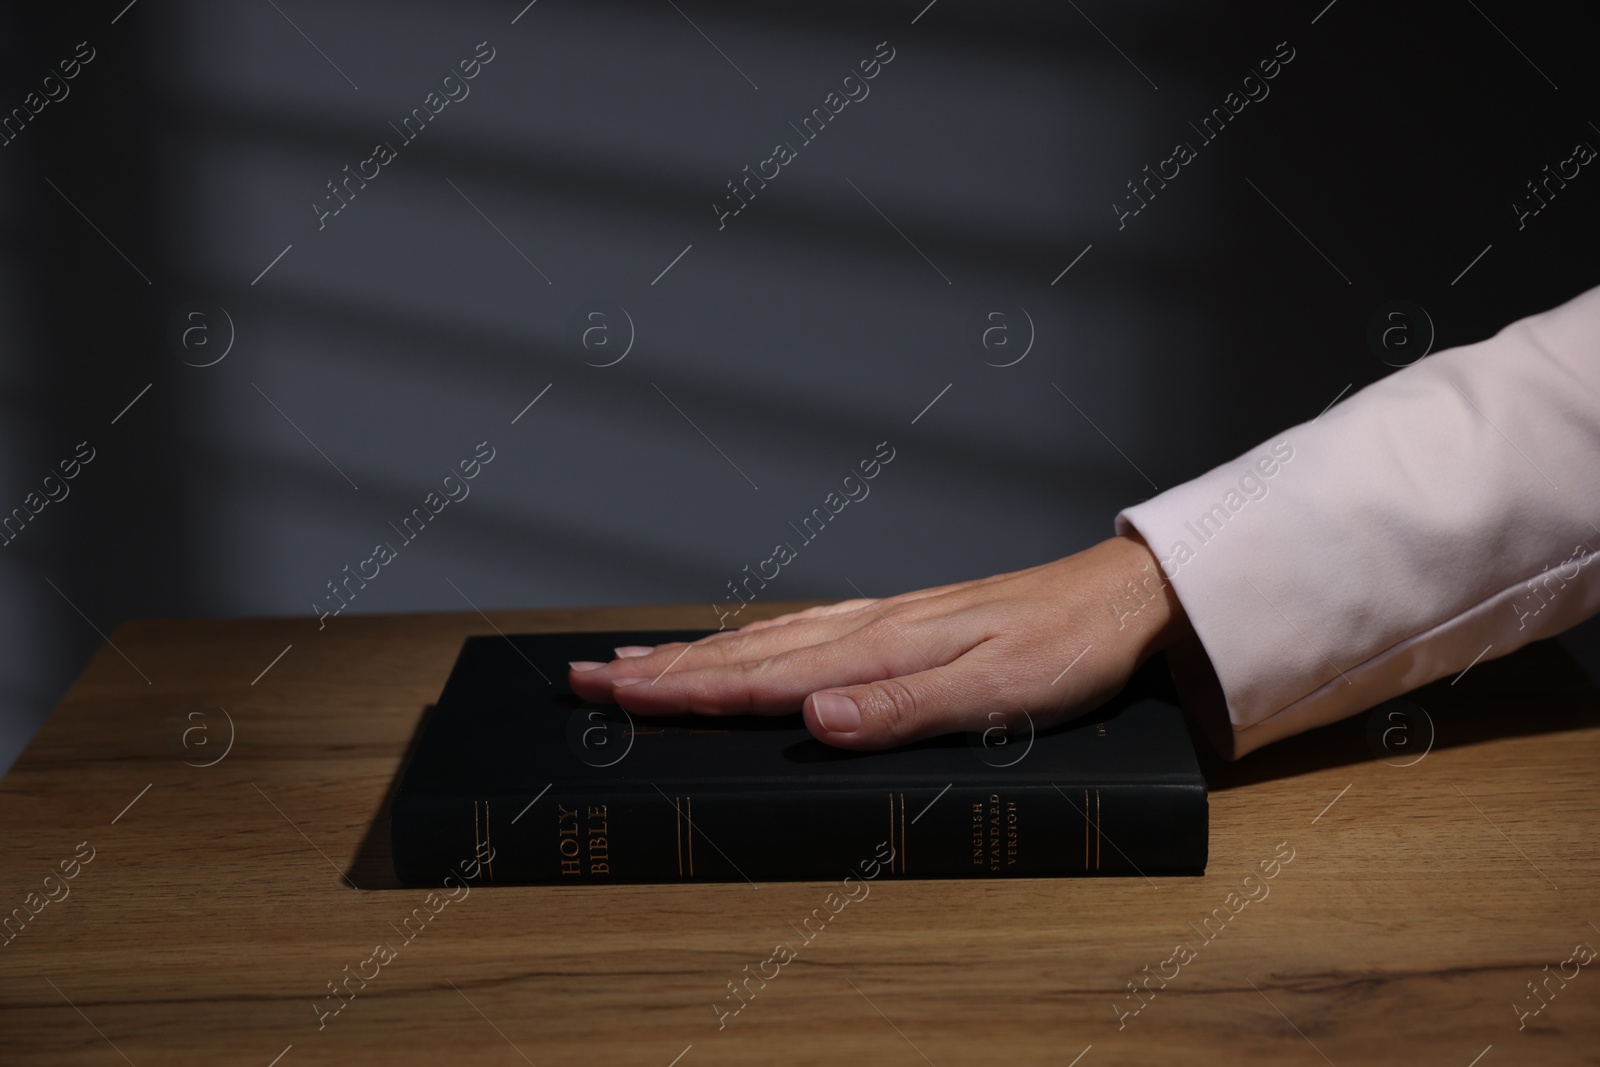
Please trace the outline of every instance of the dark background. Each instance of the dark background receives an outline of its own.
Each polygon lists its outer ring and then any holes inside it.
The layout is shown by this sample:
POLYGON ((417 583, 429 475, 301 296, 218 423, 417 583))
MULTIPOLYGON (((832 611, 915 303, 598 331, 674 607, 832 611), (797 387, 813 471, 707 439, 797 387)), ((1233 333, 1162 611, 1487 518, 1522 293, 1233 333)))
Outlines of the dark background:
MULTIPOLYGON (((483 439, 497 457, 350 605, 350 612, 669 602, 714 602, 885 439, 896 459, 767 589, 766 598, 877 596, 1053 559, 1107 536, 1117 510, 1200 473, 1391 371, 1366 337, 1377 309, 1400 298, 1425 308, 1441 348, 1477 340, 1599 283, 1600 174, 1590 165, 1519 232, 1511 201, 1581 140, 1600 147, 1591 5, 1346 0, 1237 5, 1006 2, 721 3, 716 0, 502 3, 115 2, 7 6, 0 19, 0 115, 8 114, 85 40, 96 56, 0 153, 0 512, 8 512, 84 439, 97 457, 0 555, 0 768, 8 765, 107 631, 133 616, 303 614, 312 641, 327 582, 355 565, 483 439), (790 130, 885 39, 896 57, 811 145, 790 130), (1296 56, 1210 145, 1190 129, 1282 41, 1296 56), (412 144, 391 130, 483 40, 496 57, 412 144), (1183 139, 1199 156, 1121 231, 1111 205, 1183 139), (720 232, 711 205, 782 140, 799 156, 720 232), (384 140, 399 156, 320 232, 311 205, 384 140), (598 301, 626 309, 637 335, 627 359, 606 368, 621 347, 584 349, 581 315, 598 301), (977 343, 990 311, 1005 312, 1010 347, 977 343)), ((1594 663, 1594 626, 1565 641, 1594 663)))

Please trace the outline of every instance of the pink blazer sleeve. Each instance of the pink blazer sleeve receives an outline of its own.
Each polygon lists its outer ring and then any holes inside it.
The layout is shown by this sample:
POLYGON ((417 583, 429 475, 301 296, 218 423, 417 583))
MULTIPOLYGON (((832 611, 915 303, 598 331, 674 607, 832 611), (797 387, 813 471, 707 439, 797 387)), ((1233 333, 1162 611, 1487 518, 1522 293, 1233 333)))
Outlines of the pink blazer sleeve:
MULTIPOLYGON (((1118 532, 1137 531, 1160 559, 1214 672, 1212 713, 1200 717, 1222 753, 1232 759, 1275 740, 1351 714, 1574 625, 1600 609, 1600 288, 1547 312, 1518 321, 1488 340, 1432 355, 1368 387, 1308 423, 1295 426, 1240 457, 1117 515, 1118 532)), ((1181 688, 1198 692, 1173 657, 1181 688)))

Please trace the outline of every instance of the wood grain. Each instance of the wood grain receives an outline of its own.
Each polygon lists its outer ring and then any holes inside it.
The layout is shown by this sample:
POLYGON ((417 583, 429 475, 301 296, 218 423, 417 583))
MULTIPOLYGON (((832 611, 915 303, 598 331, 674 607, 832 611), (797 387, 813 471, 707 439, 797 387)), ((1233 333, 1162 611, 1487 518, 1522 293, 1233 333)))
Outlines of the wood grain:
MULTIPOLYGON (((388 870, 384 800, 423 711, 436 696, 462 637, 489 629, 476 614, 340 618, 320 632, 308 620, 142 621, 123 626, 98 653, 0 786, 0 909, 29 917, 0 950, 0 1062, 7 1064, 308 1064, 833 1064, 866 1060, 886 1064, 1458 1064, 1595 1062, 1600 1027, 1600 966, 1584 967, 1521 1030, 1514 1007, 1581 942, 1600 947, 1600 820, 1595 801, 1600 694, 1554 645, 1534 646, 1413 695, 1434 720, 1438 739, 1419 763, 1373 757, 1364 715, 1228 764, 1205 760, 1213 787, 1211 864, 1204 878, 874 883, 720 1028, 712 1005, 824 898, 831 883, 479 888, 438 912, 408 944, 395 930, 427 892, 394 886, 388 870), (321 1030, 316 1005, 382 941, 403 947, 321 1030), (1281 845, 1294 851, 1261 898, 1231 915, 1223 902, 1281 845), (83 841, 95 853, 36 915, 24 903, 83 841), (1194 954, 1134 1015, 1126 983, 1165 968, 1180 942, 1194 954), (1208 942, 1195 929, 1220 906, 1231 920, 1208 942)), ((493 613, 502 632, 703 626, 703 606, 493 613)))

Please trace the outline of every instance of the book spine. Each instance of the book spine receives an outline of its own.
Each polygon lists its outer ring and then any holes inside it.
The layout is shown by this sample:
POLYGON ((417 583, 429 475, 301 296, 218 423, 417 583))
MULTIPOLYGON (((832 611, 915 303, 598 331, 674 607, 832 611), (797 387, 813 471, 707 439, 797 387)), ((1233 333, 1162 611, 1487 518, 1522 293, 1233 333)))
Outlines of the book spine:
POLYGON ((797 788, 699 789, 687 783, 581 792, 552 787, 542 794, 450 797, 401 796, 390 809, 395 872, 403 882, 433 882, 471 868, 481 881, 523 884, 637 883, 823 880, 841 877, 868 863, 882 864, 878 878, 1043 877, 1203 873, 1206 862, 1208 811, 1205 790, 1198 785, 1007 782, 983 788, 966 784, 812 789, 797 788))

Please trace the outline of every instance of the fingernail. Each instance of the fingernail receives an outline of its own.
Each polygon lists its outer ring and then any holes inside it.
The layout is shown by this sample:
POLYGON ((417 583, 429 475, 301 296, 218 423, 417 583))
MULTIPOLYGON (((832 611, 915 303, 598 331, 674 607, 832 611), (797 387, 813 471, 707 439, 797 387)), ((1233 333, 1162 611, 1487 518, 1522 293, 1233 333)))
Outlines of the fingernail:
POLYGON ((845 733, 857 731, 861 724, 861 716, 858 706, 848 697, 838 693, 822 692, 813 695, 812 699, 814 711, 821 726, 827 731, 845 733))
POLYGON ((617 679, 613 680, 613 687, 618 688, 636 684, 650 680, 641 676, 639 677, 633 677, 617 679))
POLYGON ((569 661, 569 667, 577 671, 582 672, 594 670, 606 665, 600 662, 586 661, 569 661))
POLYGON ((614 649, 614 652, 617 657, 626 658, 648 655, 655 650, 652 646, 621 646, 614 649))

